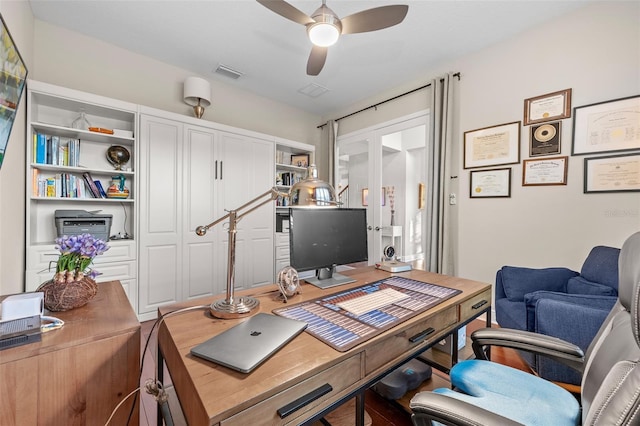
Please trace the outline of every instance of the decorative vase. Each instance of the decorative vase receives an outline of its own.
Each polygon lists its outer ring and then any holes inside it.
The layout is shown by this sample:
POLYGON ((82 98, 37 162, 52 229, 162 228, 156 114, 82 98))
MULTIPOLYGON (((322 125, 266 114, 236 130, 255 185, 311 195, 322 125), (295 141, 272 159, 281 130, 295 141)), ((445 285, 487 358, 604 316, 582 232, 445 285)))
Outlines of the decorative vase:
POLYGON ((57 312, 69 310, 83 306, 93 299, 97 293, 98 288, 97 283, 91 278, 86 276, 79 280, 67 283, 50 280, 40 285, 36 291, 44 293, 44 306, 50 311, 57 312))
POLYGON ((79 116, 72 123, 71 127, 75 129, 86 130, 88 130, 90 126, 91 128, 91 123, 87 120, 85 111, 81 109, 79 116))
POLYGON ((112 177, 111 185, 108 188, 106 192, 108 198, 115 198, 124 199, 128 198, 130 193, 129 189, 125 185, 125 179, 124 175, 120 174, 120 175, 112 177))

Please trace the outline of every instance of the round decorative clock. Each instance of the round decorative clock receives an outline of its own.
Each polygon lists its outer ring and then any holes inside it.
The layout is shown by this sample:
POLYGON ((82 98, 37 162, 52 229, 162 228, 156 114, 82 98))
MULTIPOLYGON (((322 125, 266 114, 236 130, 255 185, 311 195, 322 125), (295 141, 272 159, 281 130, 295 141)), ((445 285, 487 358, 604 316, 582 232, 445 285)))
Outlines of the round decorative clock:
POLYGON ((388 245, 383 249, 383 253, 384 259, 385 261, 389 261, 394 260, 395 256, 395 249, 392 245, 388 245))

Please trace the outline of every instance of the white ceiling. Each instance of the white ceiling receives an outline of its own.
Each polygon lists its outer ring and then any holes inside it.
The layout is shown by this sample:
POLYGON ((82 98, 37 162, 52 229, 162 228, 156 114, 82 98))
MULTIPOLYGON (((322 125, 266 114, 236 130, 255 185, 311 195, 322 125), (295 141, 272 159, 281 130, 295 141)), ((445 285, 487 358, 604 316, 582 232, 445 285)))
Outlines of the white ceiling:
MULTIPOLYGON (((464 1, 408 0, 386 1, 350 0, 327 0, 327 5, 341 18, 362 10, 388 4, 409 4, 408 15, 401 24, 380 31, 342 36, 336 45, 330 48, 324 69, 316 77, 306 76, 306 63, 311 47, 304 27, 277 15, 253 0, 176 0, 172 1, 130 0, 30 0, 34 16, 40 20, 72 30, 185 69, 210 80, 214 80, 318 114, 340 110, 356 102, 409 81, 430 77, 427 73, 456 58, 508 38, 588 4, 590 0, 540 0, 464 1), (301 94, 299 90, 311 84, 326 87, 329 91, 315 98, 301 94), (213 73, 220 63, 244 74, 236 80, 213 73)), ((321 4, 321 0, 290 0, 292 5, 309 15, 321 4)))

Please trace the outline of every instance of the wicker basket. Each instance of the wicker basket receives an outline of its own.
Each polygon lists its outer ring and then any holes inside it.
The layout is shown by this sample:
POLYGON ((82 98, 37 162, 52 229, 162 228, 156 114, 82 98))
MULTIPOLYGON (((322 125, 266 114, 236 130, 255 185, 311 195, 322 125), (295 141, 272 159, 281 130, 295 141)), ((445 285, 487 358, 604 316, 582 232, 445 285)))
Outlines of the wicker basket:
POLYGON ((89 302, 97 293, 98 287, 96 282, 92 279, 88 277, 84 277, 80 280, 67 283, 58 283, 52 280, 46 282, 39 286, 36 291, 44 292, 44 305, 50 311, 56 312, 69 310, 83 306, 89 302))

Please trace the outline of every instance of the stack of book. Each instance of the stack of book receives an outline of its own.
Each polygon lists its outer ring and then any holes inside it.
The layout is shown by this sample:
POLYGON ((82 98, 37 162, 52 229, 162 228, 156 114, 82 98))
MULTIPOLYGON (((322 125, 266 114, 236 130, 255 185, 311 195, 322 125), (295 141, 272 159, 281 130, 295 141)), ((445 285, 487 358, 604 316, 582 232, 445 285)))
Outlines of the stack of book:
POLYGON ((68 173, 60 173, 50 177, 41 176, 38 170, 34 168, 33 173, 33 195, 37 197, 72 198, 107 198, 106 192, 98 179, 94 181, 89 172, 85 172, 80 176, 68 173))
POLYGON ((33 138, 33 158, 37 164, 45 164, 76 167, 79 165, 80 149, 80 139, 61 139, 59 136, 36 133, 33 138))
POLYGON ((281 185, 286 186, 290 186, 296 183, 301 180, 301 175, 297 173, 291 172, 280 172, 276 177, 276 182, 281 185))

